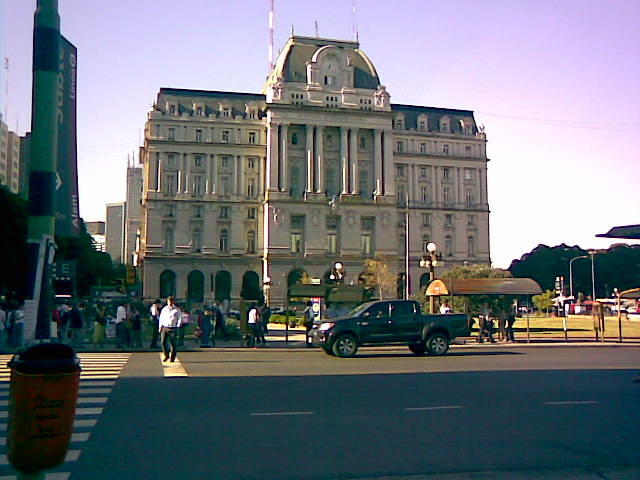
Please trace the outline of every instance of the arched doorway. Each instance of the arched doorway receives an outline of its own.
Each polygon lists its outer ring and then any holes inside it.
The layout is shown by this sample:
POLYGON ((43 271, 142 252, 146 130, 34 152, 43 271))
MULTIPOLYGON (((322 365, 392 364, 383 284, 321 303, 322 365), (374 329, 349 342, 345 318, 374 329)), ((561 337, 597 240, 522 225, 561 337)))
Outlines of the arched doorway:
POLYGON ((241 291, 240 295, 242 299, 247 300, 259 300, 262 294, 259 277, 257 273, 253 271, 248 271, 243 274, 242 281, 241 291))
POLYGON ((219 301, 228 300, 231 298, 231 293, 232 281, 231 274, 227 271, 218 271, 215 276, 215 299, 219 301))
POLYGON ((199 303, 204 300, 204 274, 198 270, 194 270, 189 273, 188 278, 188 285, 187 296, 189 302, 194 302, 199 303))
POLYGON ((160 286, 159 290, 160 294, 160 298, 165 298, 169 296, 176 296, 176 274, 171 270, 164 270, 160 275, 160 286))

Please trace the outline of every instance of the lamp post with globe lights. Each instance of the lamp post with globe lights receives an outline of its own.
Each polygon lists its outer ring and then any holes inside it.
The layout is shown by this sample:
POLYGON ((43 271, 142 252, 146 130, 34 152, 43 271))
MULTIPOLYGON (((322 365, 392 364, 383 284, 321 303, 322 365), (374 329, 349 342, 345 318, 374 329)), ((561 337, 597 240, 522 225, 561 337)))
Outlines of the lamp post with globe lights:
POLYGON ((329 278, 329 279, 337 284, 341 284, 344 282, 344 278, 346 274, 346 271, 342 262, 338 261, 333 264, 329 278))
MULTIPOLYGON (((429 269, 429 284, 435 279, 435 267, 440 265, 442 261, 442 257, 441 253, 437 252, 437 245, 431 241, 427 246, 427 251, 422 257, 419 263, 420 267, 429 269)), ((435 306, 435 300, 434 296, 430 296, 430 313, 434 314, 435 306)))

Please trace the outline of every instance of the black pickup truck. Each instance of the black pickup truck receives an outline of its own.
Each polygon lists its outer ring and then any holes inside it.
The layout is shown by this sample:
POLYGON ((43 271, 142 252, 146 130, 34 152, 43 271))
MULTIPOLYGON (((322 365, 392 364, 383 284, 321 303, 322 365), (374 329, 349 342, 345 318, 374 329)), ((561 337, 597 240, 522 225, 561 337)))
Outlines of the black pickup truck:
POLYGON ((322 347, 327 354, 342 357, 354 356, 360 346, 399 344, 407 345, 414 354, 445 355, 452 339, 459 336, 469 336, 470 330, 467 316, 463 314, 422 314, 419 304, 414 301, 393 300, 369 302, 359 305, 347 315, 331 319, 327 319, 314 326, 309 335, 313 344, 322 347))

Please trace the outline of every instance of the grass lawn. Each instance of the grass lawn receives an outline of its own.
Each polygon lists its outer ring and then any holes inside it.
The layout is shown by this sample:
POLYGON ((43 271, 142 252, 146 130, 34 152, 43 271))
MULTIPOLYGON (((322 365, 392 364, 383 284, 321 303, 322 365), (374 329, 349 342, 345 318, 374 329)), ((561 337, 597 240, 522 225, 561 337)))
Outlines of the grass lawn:
MULTIPOLYGON (((563 322, 563 317, 549 317, 529 316, 529 330, 531 339, 564 339, 563 322)), ((595 335, 593 325, 593 320, 591 316, 571 315, 566 319, 567 331, 569 340, 574 339, 595 339, 595 335)), ((636 320, 628 320, 622 317, 622 333, 623 339, 640 339, 640 321, 636 320)), ((619 333, 619 326, 617 317, 605 316, 605 338, 612 340, 618 339, 619 333)), ((526 337, 526 331, 527 321, 526 317, 517 318, 514 328, 516 339, 521 340, 526 337)))

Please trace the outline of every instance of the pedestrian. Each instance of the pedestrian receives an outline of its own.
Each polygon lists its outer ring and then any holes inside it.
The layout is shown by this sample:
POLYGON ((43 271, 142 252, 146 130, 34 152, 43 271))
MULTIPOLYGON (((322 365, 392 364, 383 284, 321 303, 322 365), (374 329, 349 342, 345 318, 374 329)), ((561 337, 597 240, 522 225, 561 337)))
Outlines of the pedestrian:
POLYGON ((440 307, 440 313, 443 314, 448 314, 452 312, 452 311, 446 299, 440 307))
POLYGON ((6 327, 6 310, 4 305, 0 305, 0 352, 4 352, 5 345, 6 343, 5 339, 6 327))
POLYGON ((71 337, 71 346, 77 348, 82 347, 83 342, 84 326, 84 319, 83 321, 80 305, 73 303, 69 310, 69 326, 71 337))
POLYGON ((17 348, 21 348, 24 343, 24 313, 22 308, 22 304, 17 304, 17 308, 9 313, 12 317, 11 322, 11 331, 10 346, 17 348))
POLYGON ((516 320, 516 311, 512 308, 507 314, 505 331, 506 335, 506 341, 515 342, 513 326, 516 320))
POLYGON ((215 347, 215 338, 220 331, 225 341, 229 339, 228 332, 226 328, 226 322, 224 314, 220 303, 216 303, 214 306, 213 313, 215 320, 215 328, 213 336, 214 342, 215 347))
POLYGON ((134 348, 138 348, 142 347, 141 332, 142 334, 142 323, 141 316, 137 309, 132 307, 131 324, 131 338, 132 336, 131 345, 134 348))
POLYGON ((262 322, 263 330, 264 334, 268 334, 268 324, 270 320, 270 318, 272 314, 270 307, 266 304, 263 308, 261 318, 262 318, 262 322))
POLYGON ((308 301, 306 307, 303 312, 304 324, 306 330, 305 339, 306 346, 310 348, 312 345, 311 340, 309 335, 311 330, 313 327, 313 319, 314 317, 312 309, 312 302, 308 301))
POLYGON ((95 315, 93 336, 92 340, 93 340, 94 347, 103 348, 105 337, 105 332, 107 324, 107 318, 104 304, 98 303, 95 309, 95 315))
MULTIPOLYGON (((212 309, 208 306, 204 306, 203 312, 198 316, 198 326, 201 332, 200 341, 200 346, 203 348, 211 348, 210 340, 212 336, 213 328, 213 323, 214 319, 212 309)), ((215 337, 213 340, 215 346, 215 337)))
POLYGON ((249 337, 247 346, 254 348, 256 347, 256 342, 257 332, 259 317, 259 312, 255 304, 251 304, 248 314, 247 319, 249 337))
POLYGON ((159 326, 159 318, 161 309, 162 307, 161 302, 158 298, 150 307, 150 318, 152 329, 152 337, 150 345, 150 349, 154 349, 158 348, 159 326))
POLYGON ((170 359, 171 362, 174 362, 177 354, 177 332, 182 323, 182 315, 180 309, 175 305, 173 296, 169 296, 165 307, 161 310, 159 322, 159 329, 162 349, 164 354, 163 363, 170 359))
POLYGON ((116 310, 116 316, 114 321, 116 330, 116 346, 120 349, 127 345, 127 334, 128 330, 127 319, 127 310, 124 302, 120 302, 116 310))
POLYGON ((186 330, 190 321, 190 316, 189 312, 185 310, 182 314, 182 320, 181 325, 178 330, 178 347, 184 347, 184 342, 186 330))
POLYGON ((498 340, 501 341, 507 341, 507 337, 506 326, 507 316, 506 312, 500 311, 498 317, 498 340))
POLYGON ((58 343, 62 344, 66 343, 66 339, 69 322, 69 313, 70 309, 67 304, 62 304, 60 308, 60 321, 58 325, 58 343))
POLYGON ((259 343, 265 348, 267 343, 265 336, 265 320, 264 315, 266 307, 264 305, 262 308, 258 308, 258 315, 257 319, 258 319, 256 327, 256 342, 259 343))

